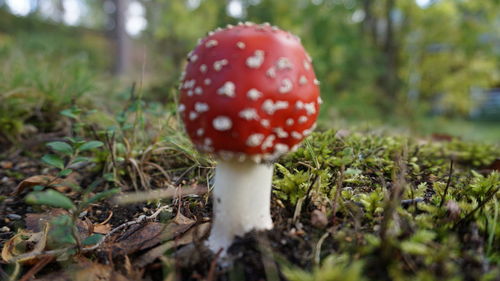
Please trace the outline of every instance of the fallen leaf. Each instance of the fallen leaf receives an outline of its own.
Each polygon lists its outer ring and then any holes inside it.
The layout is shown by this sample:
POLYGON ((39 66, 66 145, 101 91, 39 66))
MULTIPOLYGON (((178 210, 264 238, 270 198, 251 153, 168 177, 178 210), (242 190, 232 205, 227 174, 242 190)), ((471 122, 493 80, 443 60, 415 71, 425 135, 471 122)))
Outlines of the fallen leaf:
POLYGON ((134 261, 134 266, 141 268, 151 263, 156 259, 161 256, 167 251, 173 248, 185 245, 193 242, 202 238, 207 235, 210 229, 210 223, 204 223, 190 229, 184 234, 175 240, 169 241, 152 249, 151 249, 134 261))
POLYGON ((113 268, 109 265, 100 264, 89 261, 86 261, 71 265, 63 271, 53 273, 35 280, 40 281, 93 281, 97 280, 102 281, 128 281, 132 280, 113 270, 113 268))
MULTIPOLYGON (((19 256, 24 254, 41 252, 45 249, 47 237, 47 232, 46 230, 38 232, 32 232, 28 230, 23 230, 17 234, 7 241, 4 245, 1 255, 3 261, 9 263, 15 260, 19 256)), ((17 260, 17 261, 22 263, 33 264, 37 262, 38 259, 35 255, 30 257, 24 258, 17 260)))
POLYGON ((441 133, 433 133, 431 136, 433 140, 446 142, 450 142, 456 137, 447 134, 441 133))
POLYGON ((71 192, 72 190, 71 186, 75 186, 78 185, 76 180, 79 176, 78 173, 73 173, 64 179, 58 178, 50 175, 40 175, 32 176, 24 180, 18 185, 13 193, 14 195, 18 195, 22 193, 26 188, 30 188, 38 185, 45 186, 50 184, 51 188, 63 193, 67 192, 71 192))
MULTIPOLYGON (((29 213, 25 215, 25 219, 26 229, 32 232, 38 232, 42 231, 49 222, 55 217, 62 215, 69 215, 69 211, 62 209, 51 209, 50 211, 43 213, 29 213)), ((77 228, 81 239, 84 239, 90 235, 93 231, 94 227, 91 222, 87 220, 83 221, 78 218, 76 222, 77 224, 77 228)))
POLYGON ((193 225, 191 224, 181 224, 181 225, 174 223, 166 224, 155 222, 149 222, 138 229, 132 229, 124 233, 121 237, 125 237, 117 241, 119 242, 113 246, 119 252, 129 254, 155 246, 164 241, 172 239, 182 233, 183 233, 193 225))
POLYGON ((28 178, 22 181, 16 188, 14 192, 15 195, 21 194, 23 190, 37 185, 46 185, 50 183, 55 180, 55 177, 48 175, 37 175, 28 178))
POLYGON ((109 233, 111 231, 112 227, 110 224, 95 224, 93 227, 93 231, 94 233, 105 234, 109 233))
POLYGON ((52 218, 59 215, 65 214, 69 214, 66 210, 62 209, 52 209, 48 212, 44 213, 29 213, 25 215, 25 219, 26 229, 31 231, 34 232, 39 232, 43 230, 45 226, 46 223, 52 218))
POLYGON ((489 170, 493 170, 500 171, 500 158, 498 158, 492 162, 487 168, 489 170))
POLYGON ((9 161, 0 161, 0 167, 3 169, 11 169, 13 167, 13 163, 9 161))

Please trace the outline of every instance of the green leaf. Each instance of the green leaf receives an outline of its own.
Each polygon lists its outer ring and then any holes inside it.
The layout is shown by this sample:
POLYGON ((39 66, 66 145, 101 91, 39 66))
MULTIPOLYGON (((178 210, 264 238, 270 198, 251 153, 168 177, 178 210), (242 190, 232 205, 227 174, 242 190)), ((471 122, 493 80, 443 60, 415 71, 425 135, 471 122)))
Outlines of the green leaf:
POLYGON ((57 174, 57 177, 65 177, 72 173, 74 171, 71 169, 65 169, 61 171, 57 174))
POLYGON ((60 192, 51 189, 44 191, 35 191, 30 193, 26 196, 25 201, 30 204, 45 205, 53 207, 57 207, 67 209, 73 209, 76 207, 71 200, 60 192))
POLYGON ((76 241, 73 235, 73 231, 76 226, 74 220, 68 215, 63 214, 55 217, 50 220, 47 235, 47 239, 46 243, 49 248, 54 249, 75 245, 76 241))
POLYGON ((78 115, 76 114, 80 113, 73 109, 65 109, 60 112, 61 115, 71 118, 76 119, 78 118, 78 115))
POLYGON ((93 203, 103 200, 112 196, 120 192, 120 190, 119 188, 115 188, 115 189, 108 190, 103 192, 101 192, 88 199, 83 201, 82 204, 82 208, 84 208, 93 203))
POLYGON ((44 155, 41 160, 45 163, 51 166, 53 166, 62 170, 63 168, 64 170, 64 162, 59 156, 52 154, 46 154, 48 155, 44 155))
POLYGON ((87 162, 92 160, 92 158, 80 156, 76 157, 72 162, 74 164, 82 162, 87 162))
POLYGON ((86 246, 94 245, 98 243, 103 239, 104 235, 100 234, 92 234, 84 240, 82 242, 83 245, 86 246))
POLYGON ((35 185, 32 189, 35 191, 41 191, 45 189, 45 186, 41 185, 35 185))
POLYGON ((53 150, 57 152, 61 153, 65 155, 70 155, 73 153, 73 149, 68 143, 59 141, 57 141, 53 142, 47 143, 47 146, 53 150))
POLYGON ((91 150, 100 147, 104 145, 102 142, 98 141, 90 141, 83 144, 83 145, 79 147, 79 150, 82 151, 91 150))

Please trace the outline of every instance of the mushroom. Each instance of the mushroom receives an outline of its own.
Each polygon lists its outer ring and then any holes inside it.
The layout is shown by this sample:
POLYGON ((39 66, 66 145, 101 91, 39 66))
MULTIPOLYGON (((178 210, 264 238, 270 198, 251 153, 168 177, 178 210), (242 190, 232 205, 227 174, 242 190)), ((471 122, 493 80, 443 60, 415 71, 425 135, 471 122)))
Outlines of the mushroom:
POLYGON ((227 250, 236 236, 241 236, 252 230, 267 230, 273 227, 270 211, 271 190, 273 170, 272 162, 287 152, 297 149, 301 141, 314 130, 320 103, 318 83, 311 65, 312 61, 296 36, 267 24, 257 25, 250 22, 210 32, 188 56, 188 62, 180 86, 181 95, 179 108, 187 133, 197 149, 202 152, 211 153, 217 158, 213 195, 214 217, 208 246, 212 251, 227 250))

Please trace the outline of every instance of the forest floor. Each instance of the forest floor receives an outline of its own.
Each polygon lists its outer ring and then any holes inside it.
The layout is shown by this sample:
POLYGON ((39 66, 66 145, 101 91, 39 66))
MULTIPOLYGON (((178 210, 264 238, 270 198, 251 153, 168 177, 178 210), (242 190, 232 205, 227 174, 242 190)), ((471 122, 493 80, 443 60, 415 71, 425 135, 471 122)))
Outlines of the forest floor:
POLYGON ((180 138, 166 139, 137 150, 126 148, 131 142, 94 135, 101 140, 84 141, 63 137, 63 133, 39 138, 48 141, 27 141, 3 152, 0 157, 0 245, 3 249, 0 277, 4 280, 322 280, 500 280, 500 227, 498 223, 500 191, 500 149, 494 145, 465 142, 454 138, 414 139, 382 133, 323 130, 310 137, 298 151, 285 157, 275 164, 274 191, 272 201, 273 230, 241 236, 229 250, 232 266, 217 266, 221 258, 205 249, 203 242, 210 228, 211 208, 209 187, 215 162, 209 157, 197 154, 180 138), (82 161, 76 161, 77 154, 86 156, 82 161), (62 143, 70 144, 73 154, 62 143))

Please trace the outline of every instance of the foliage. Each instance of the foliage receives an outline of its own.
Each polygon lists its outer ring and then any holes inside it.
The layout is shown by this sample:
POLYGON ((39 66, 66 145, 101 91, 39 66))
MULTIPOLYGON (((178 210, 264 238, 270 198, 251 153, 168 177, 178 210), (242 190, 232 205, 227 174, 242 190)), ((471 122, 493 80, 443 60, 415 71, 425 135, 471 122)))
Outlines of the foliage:
POLYGON ((500 172, 486 169, 494 161, 500 157, 499 146, 455 140, 443 142, 416 141, 403 137, 372 133, 353 133, 341 137, 333 130, 319 133, 314 133, 298 151, 282 159, 277 166, 277 173, 274 181, 275 195, 297 214, 297 208, 302 212, 301 223, 314 223, 306 215, 308 209, 323 210, 333 222, 323 231, 309 229, 314 240, 326 249, 315 254, 323 258, 321 266, 315 267, 309 272, 296 267, 286 267, 284 274, 292 280, 333 280, 349 278, 356 280, 362 276, 370 280, 390 279, 395 280, 433 280, 438 277, 444 280, 460 280, 464 279, 491 280, 500 273, 500 266, 498 257, 500 228, 498 224, 500 192, 500 172), (313 184, 317 167, 321 167, 322 173, 331 175, 321 193, 306 187, 313 184), (488 264, 488 268, 476 267, 470 268, 471 263, 488 264), (472 235, 484 243, 484 247, 474 244, 472 235), (340 190, 339 195, 328 190, 340 190), (307 205, 297 203, 311 202, 307 205))

